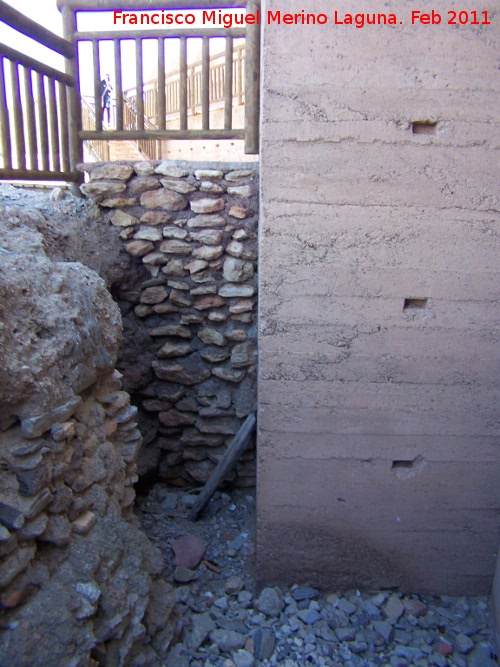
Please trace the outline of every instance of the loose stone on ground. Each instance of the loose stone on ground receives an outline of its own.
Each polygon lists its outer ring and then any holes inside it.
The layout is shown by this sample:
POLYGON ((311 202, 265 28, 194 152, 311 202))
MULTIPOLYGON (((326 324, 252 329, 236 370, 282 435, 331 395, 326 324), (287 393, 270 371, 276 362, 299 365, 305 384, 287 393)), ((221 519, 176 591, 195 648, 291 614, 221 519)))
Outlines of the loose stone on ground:
POLYGON ((384 591, 365 593, 354 591, 341 594, 320 591, 305 583, 287 589, 271 586, 256 590, 254 566, 254 491, 240 489, 214 495, 200 521, 193 524, 186 516, 200 489, 176 490, 157 484, 147 497, 139 500, 139 515, 147 535, 163 552, 167 563, 173 563, 172 547, 183 537, 195 535, 207 547, 200 564, 187 572, 185 581, 179 580, 179 567, 168 565, 164 576, 175 585, 177 601, 182 614, 183 632, 173 652, 177 661, 167 665, 197 667, 301 667, 305 665, 326 667, 495 667, 494 647, 488 597, 425 597, 384 591))

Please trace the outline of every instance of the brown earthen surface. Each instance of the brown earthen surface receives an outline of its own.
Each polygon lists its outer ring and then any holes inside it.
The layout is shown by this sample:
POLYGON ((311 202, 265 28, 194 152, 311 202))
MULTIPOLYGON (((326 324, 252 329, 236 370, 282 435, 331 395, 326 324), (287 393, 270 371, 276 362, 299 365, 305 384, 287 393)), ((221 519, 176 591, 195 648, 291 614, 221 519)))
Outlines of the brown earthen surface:
MULTIPOLYGON (((483 593, 490 591, 499 542, 498 371, 499 224, 498 167, 500 82, 495 71, 500 36, 498 25, 452 27, 446 24, 448 10, 475 10, 471 2, 451 2, 442 13, 442 25, 411 25, 412 2, 386 3, 369 11, 394 12, 404 25, 354 27, 330 22, 326 25, 264 25, 262 154, 261 159, 259 452, 258 459, 258 570, 263 581, 306 581, 330 588, 397 586, 414 592, 483 593)), ((301 3, 267 0, 262 11, 301 12, 301 3)), ((364 10, 342 1, 335 6, 340 15, 364 10)), ((307 12, 325 12, 324 3, 309 3, 307 12)), ((430 12, 434 5, 424 1, 418 9, 430 12)), ((480 8, 493 11, 491 1, 480 8)))

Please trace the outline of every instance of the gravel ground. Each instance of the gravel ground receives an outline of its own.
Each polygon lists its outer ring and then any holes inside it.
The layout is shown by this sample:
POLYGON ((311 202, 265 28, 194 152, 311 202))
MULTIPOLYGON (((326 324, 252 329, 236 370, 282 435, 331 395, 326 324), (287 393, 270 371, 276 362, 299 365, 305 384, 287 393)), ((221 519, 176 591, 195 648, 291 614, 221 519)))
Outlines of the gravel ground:
POLYGON ((270 588, 256 589, 254 564, 255 522, 255 497, 253 489, 233 490, 229 493, 216 494, 198 522, 192 523, 188 518, 189 509, 196 499, 196 491, 185 489, 181 491, 157 484, 147 496, 138 499, 137 514, 147 535, 163 552, 166 564, 164 577, 174 585, 182 616, 182 641, 173 648, 165 667, 251 667, 255 665, 293 667, 311 666, 348 667, 492 667, 497 666, 488 597, 425 597, 388 591, 334 593, 324 594, 300 582, 288 589, 270 588))

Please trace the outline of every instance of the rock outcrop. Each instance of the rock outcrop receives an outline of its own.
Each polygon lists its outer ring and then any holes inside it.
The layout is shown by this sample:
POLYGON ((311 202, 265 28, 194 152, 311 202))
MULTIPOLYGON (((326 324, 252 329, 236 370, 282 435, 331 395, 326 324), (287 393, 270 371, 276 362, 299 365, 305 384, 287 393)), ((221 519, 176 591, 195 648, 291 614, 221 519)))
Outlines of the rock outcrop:
POLYGON ((120 311, 108 291, 129 261, 113 241, 100 241, 102 234, 95 222, 98 208, 69 198, 58 203, 58 214, 45 217, 52 204, 3 186, 0 193, 0 426, 0 599, 1 619, 0 650, 2 665, 22 666, 111 664, 115 665, 162 664, 177 628, 172 589, 158 578, 164 566, 161 554, 136 526, 131 509, 135 498, 136 460, 142 440, 136 421, 137 411, 121 384, 121 375, 114 369, 122 331, 120 311), (106 248, 113 266, 103 271, 104 278, 77 260, 78 255, 95 268, 103 269, 106 248))

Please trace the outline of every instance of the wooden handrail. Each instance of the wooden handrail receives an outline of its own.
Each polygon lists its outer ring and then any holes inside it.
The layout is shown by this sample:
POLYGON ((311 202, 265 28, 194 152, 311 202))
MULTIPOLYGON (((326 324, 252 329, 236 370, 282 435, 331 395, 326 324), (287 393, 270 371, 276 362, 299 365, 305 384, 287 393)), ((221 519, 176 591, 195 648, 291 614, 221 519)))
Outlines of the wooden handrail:
POLYGON ((75 86, 75 79, 72 77, 56 69, 38 61, 0 42, 0 57, 5 56, 9 61, 20 64, 39 73, 55 79, 69 86, 75 86))
MULTIPOLYGON (((239 54, 245 51, 245 43, 234 46, 233 52, 233 64, 238 60, 239 54)), ((224 63, 225 52, 220 52, 210 56, 210 61, 211 65, 217 61, 224 63)), ((167 82, 171 78, 178 78, 180 72, 179 68, 166 72, 165 78, 167 82)), ((202 60, 200 59, 189 64, 189 68, 201 68, 202 60)), ((144 90, 150 85, 156 85, 158 79, 154 78, 149 80, 144 83, 144 90)), ((128 91, 133 90, 133 88, 129 88, 125 93, 129 94, 128 91)))
POLYGON ((80 174, 76 172, 60 172, 45 170, 38 170, 11 168, 0 168, 0 179, 16 181, 29 181, 33 180, 38 181, 61 181, 78 183, 80 180, 80 174))
MULTIPOLYGON (((160 37, 171 38, 179 38, 179 29, 162 29, 160 28, 154 31, 148 30, 127 30, 125 35, 116 31, 83 31, 75 33, 75 39, 79 41, 94 40, 111 40, 116 38, 118 33, 122 39, 148 39, 160 37)), ((182 29, 182 36, 189 38, 198 38, 204 35, 211 38, 224 38, 228 36, 235 38, 241 38, 245 37, 245 29, 239 28, 223 29, 225 28, 213 28, 209 29, 182 29)))
POLYGON ((2 0, 0 0, 0 20, 15 29, 19 32, 31 38, 47 47, 68 58, 74 58, 76 50, 74 43, 64 39, 29 18, 2 0))
MULTIPOLYGON (((137 119, 137 113, 135 107, 134 109, 134 104, 133 100, 128 97, 125 93, 122 94, 124 106, 135 119, 137 119)), ((155 125, 149 120, 147 116, 144 116, 144 125, 146 129, 155 130, 159 128, 155 125)))
POLYGON ((244 129, 234 129, 230 130, 218 129, 211 129, 209 130, 143 130, 117 131, 113 130, 100 132, 83 130, 78 134, 82 140, 96 139, 109 140, 135 140, 150 139, 154 140, 173 139, 182 139, 186 140, 195 139, 244 139, 245 133, 244 129))
POLYGON ((3 165, 0 169, 0 179, 37 180, 61 180, 76 181, 81 177, 71 170, 69 149, 68 110, 68 91, 76 90, 75 78, 4 45, 0 44, 0 68, 2 75, 0 79, 0 133, 3 165), (7 83, 4 76, 4 63, 8 63, 10 76, 7 83))
MULTIPOLYGON (((214 5, 214 0, 120 0, 120 9, 147 10, 178 9, 176 10, 206 8, 213 9, 214 5)), ((73 11, 99 11, 112 10, 116 9, 117 0, 57 0, 57 6, 60 11, 66 7, 73 11)), ((241 8, 245 3, 240 0, 224 0, 223 6, 229 8, 241 8)))

